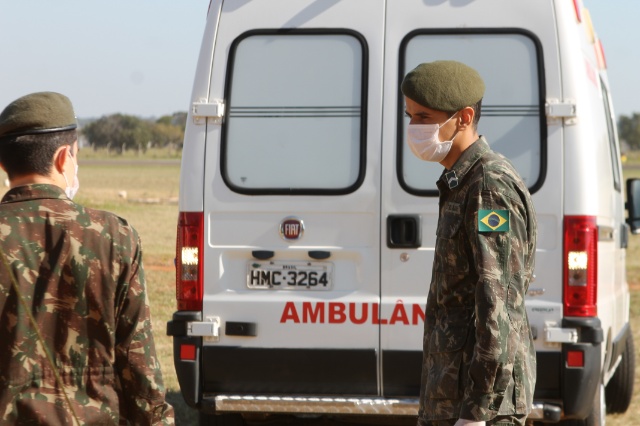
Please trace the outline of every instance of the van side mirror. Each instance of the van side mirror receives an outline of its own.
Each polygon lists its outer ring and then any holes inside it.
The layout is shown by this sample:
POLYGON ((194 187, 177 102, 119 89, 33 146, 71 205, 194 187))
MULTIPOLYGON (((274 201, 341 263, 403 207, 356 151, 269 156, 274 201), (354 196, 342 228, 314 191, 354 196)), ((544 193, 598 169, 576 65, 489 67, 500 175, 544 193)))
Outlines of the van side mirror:
POLYGON ((627 180, 627 198, 626 207, 628 211, 627 222, 633 234, 640 234, 640 179, 636 178, 627 180))

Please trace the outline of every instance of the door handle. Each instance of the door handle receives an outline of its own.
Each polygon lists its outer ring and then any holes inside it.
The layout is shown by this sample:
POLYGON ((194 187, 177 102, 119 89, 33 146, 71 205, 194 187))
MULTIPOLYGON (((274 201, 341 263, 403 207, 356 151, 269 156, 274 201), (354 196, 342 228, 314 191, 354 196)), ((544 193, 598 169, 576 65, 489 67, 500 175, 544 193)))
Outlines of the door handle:
POLYGON ((387 246, 390 248, 417 248, 421 246, 421 238, 420 215, 391 215, 387 217, 387 246))

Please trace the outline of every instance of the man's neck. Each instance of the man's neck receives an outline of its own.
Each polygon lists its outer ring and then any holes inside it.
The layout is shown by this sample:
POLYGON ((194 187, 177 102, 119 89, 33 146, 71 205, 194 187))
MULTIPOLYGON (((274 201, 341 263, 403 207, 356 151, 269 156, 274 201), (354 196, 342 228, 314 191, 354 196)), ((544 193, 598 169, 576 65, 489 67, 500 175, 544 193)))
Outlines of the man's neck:
POLYGON ((448 155, 439 163, 447 169, 451 169, 455 163, 460 157, 464 151, 470 147, 479 137, 478 132, 473 132, 471 133, 461 134, 459 139, 455 139, 450 151, 448 155))
POLYGON ((37 174, 31 174, 15 177, 10 180, 10 188, 13 188, 26 185, 33 184, 48 184, 53 185, 60 186, 58 182, 50 177, 37 174))

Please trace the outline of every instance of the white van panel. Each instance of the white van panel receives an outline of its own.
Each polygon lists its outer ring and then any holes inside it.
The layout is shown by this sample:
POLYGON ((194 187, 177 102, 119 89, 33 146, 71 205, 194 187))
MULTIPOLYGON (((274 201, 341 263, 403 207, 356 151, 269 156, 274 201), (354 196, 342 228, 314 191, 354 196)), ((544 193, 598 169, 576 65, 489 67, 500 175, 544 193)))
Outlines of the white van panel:
MULTIPOLYGON (((624 252, 621 248, 624 217, 624 197, 622 190, 617 147, 609 139, 615 137, 615 121, 609 99, 604 97, 607 90, 599 73, 595 49, 583 40, 589 36, 588 32, 582 33, 573 31, 567 26, 560 24, 560 30, 562 34, 560 47, 565 63, 563 82, 566 97, 577 101, 577 123, 566 128, 565 156, 572 161, 565 161, 565 186, 573 190, 565 192, 565 215, 591 215, 596 217, 601 239, 598 244, 598 315, 605 327, 605 338, 615 338, 616 331, 628 323, 628 311, 623 310, 629 295, 626 286, 619 284, 626 280, 620 275, 624 269, 624 252), (611 130, 607 126, 607 118, 610 122, 611 130), (589 126, 579 124, 589 122, 589 126)), ((557 14, 573 15, 572 5, 556 2, 557 14)), ((603 353, 607 348, 603 345, 603 353)))
MULTIPOLYGON (((310 248, 340 251, 342 247, 363 248, 371 248, 379 244, 371 230, 377 227, 376 216, 372 213, 355 213, 338 212, 304 213, 305 236, 299 241, 285 241, 274 229, 274 224, 278 224, 284 217, 291 215, 293 211, 266 212, 257 219, 255 213, 242 211, 232 212, 211 213, 210 218, 210 234, 209 243, 211 247, 247 247, 243 244, 239 244, 238 233, 250 236, 253 247, 269 247, 273 249, 301 249, 310 248), (343 222, 344 226, 335 226, 338 220, 343 222), (308 241, 314 241, 311 246, 308 241)), ((292 216, 303 216, 294 211, 292 216)))
MULTIPOLYGON (((187 124, 185 131, 185 140, 190 142, 183 144, 181 164, 181 175, 179 193, 179 210, 183 212, 202 211, 204 203, 203 197, 204 191, 204 182, 203 178, 205 169, 205 143, 207 131, 207 125, 196 126, 192 125, 194 118, 192 109, 188 111, 187 124)), ((218 20, 208 19, 203 36, 199 54, 191 97, 191 103, 208 100, 211 66, 217 31, 218 20)), ((219 16, 219 11, 223 2, 212 1, 209 8, 210 16, 219 16)), ((216 126, 214 132, 219 132, 220 128, 216 126)))
MULTIPOLYGON (((557 52, 558 41, 551 1, 546 1, 548 8, 539 3, 505 2, 490 0, 469 3, 457 8, 449 2, 430 3, 428 8, 423 7, 420 0, 401 2, 388 2, 386 27, 399 29, 387 33, 385 43, 385 76, 397 75, 397 64, 402 62, 400 46, 407 34, 426 29, 430 35, 443 27, 445 36, 458 32, 473 43, 473 32, 486 39, 482 28, 487 28, 487 34, 514 34, 512 41, 507 38, 498 45, 506 54, 515 51, 527 52, 529 48, 518 47, 518 43, 526 42, 527 38, 523 31, 529 31, 542 46, 539 67, 545 75, 536 76, 537 70, 525 67, 518 72, 502 73, 524 65, 506 60, 499 65, 487 61, 487 56, 461 45, 441 51, 437 49, 425 52, 417 63, 440 59, 460 60, 479 70, 487 87, 482 111, 502 102, 500 97, 527 93, 533 83, 543 84, 546 98, 564 99, 559 72, 560 64, 557 52), (492 10, 500 10, 500 13, 486 13, 492 10)), ((545 128, 532 128, 524 121, 515 125, 516 132, 506 132, 492 126, 492 115, 482 116, 479 125, 479 133, 484 134, 493 148, 508 155, 522 175, 533 177, 526 183, 533 188, 532 196, 539 219, 538 251, 536 255, 536 264, 545 266, 535 269, 536 279, 530 288, 544 290, 528 298, 534 306, 549 307, 552 316, 556 321, 562 317, 562 309, 557 309, 557 301, 562 299, 562 281, 563 157, 563 121, 557 120, 545 128), (531 161, 519 161, 518 153, 511 148, 520 139, 532 132, 547 131, 545 151, 541 152, 543 159, 538 171, 533 170, 531 161)), ((394 142, 401 133, 396 126, 399 93, 397 80, 389 77, 385 82, 385 123, 392 123, 383 129, 383 176, 394 176, 382 181, 382 217, 404 213, 419 214, 422 228, 422 243, 419 249, 390 249, 382 241, 381 274, 382 312, 389 316, 395 306, 398 292, 426 296, 430 280, 438 212, 438 195, 418 196, 407 193, 396 178, 397 150, 394 142)), ((408 345, 401 343, 409 340, 415 342, 413 350, 421 350, 421 327, 396 327, 381 328, 381 351, 408 345)), ((422 167, 433 167, 434 171, 426 184, 434 188, 442 166, 423 163, 422 167)), ((545 347, 540 339, 536 341, 536 350, 558 350, 558 347, 545 347)), ((544 327, 544 321, 536 315, 535 326, 544 327)), ((417 64, 408 65, 406 72, 417 64)), ((406 161, 414 161, 409 154, 406 161)))
POLYGON ((270 295, 277 303, 265 303, 265 298, 260 294, 253 295, 228 290, 223 293, 216 294, 216 314, 227 321, 239 320, 257 324, 257 335, 250 337, 221 335, 216 345, 240 347, 281 348, 318 348, 318 344, 329 339, 331 349, 370 349, 370 341, 377 339, 379 322, 374 316, 377 307, 378 297, 367 292, 315 293, 311 296, 302 292, 289 292, 285 295, 276 294, 270 295), (261 309, 252 309, 257 305, 261 309), (337 327, 341 332, 336 332, 337 327))
MULTIPOLYGON (((358 0, 339 2, 323 2, 292 0, 270 0, 247 3, 224 2, 216 40, 216 54, 213 58, 208 99, 226 99, 228 109, 245 106, 243 97, 236 97, 234 106, 226 96, 227 85, 234 83, 225 81, 230 66, 227 61, 234 42, 247 31, 293 27, 306 29, 323 28, 346 28, 362 35, 366 41, 362 53, 365 57, 363 75, 368 81, 364 110, 367 114, 366 127, 362 129, 366 142, 364 180, 348 195, 255 195, 236 192, 227 184, 241 185, 241 175, 232 170, 226 182, 220 165, 225 161, 221 147, 223 137, 215 126, 208 125, 205 159, 207 166, 204 175, 204 209, 208 220, 205 226, 208 239, 204 257, 218 261, 205 263, 203 316, 219 316, 222 320, 257 323, 257 335, 253 337, 224 336, 214 345, 251 347, 342 348, 362 348, 376 351, 378 346, 379 286, 378 266, 380 233, 379 190, 380 115, 383 11, 382 1, 358 0), (273 251, 272 261, 315 261, 307 254, 313 250, 327 251, 331 256, 324 261, 333 263, 333 288, 332 292, 313 290, 258 290, 246 288, 247 265, 253 260, 253 250, 273 251), (278 233, 279 224, 291 215, 304 221, 304 234, 299 240, 284 241, 278 233), (354 23, 349 17, 366 7, 369 11, 367 19, 354 23), (313 339, 295 338, 306 334, 317 329, 317 336, 313 339), (234 13, 234 20, 224 19, 226 11, 234 13), (330 332, 338 327, 341 333, 330 332)), ((299 137, 302 142, 315 136, 296 126, 316 124, 312 116, 293 121, 286 137, 299 137)), ((279 107, 286 107, 273 87, 265 87, 261 99, 279 107)), ((299 105, 310 98, 303 95, 289 97, 299 105)), ((227 149, 227 156, 253 156, 252 151, 230 153, 227 149)), ((254 169, 266 155, 266 151, 253 157, 254 169)), ((348 101, 316 100, 313 109, 325 102, 348 103, 348 101)), ((255 70, 268 72, 269 68, 258 63, 255 70)), ((261 191, 259 182, 247 191, 261 191)), ((288 159, 281 167, 296 165, 288 159)), ((310 178, 318 174, 309 166, 310 178)), ((289 84, 297 85, 293 74, 289 84)), ((265 134, 279 130, 265 128, 265 134)), ((279 40, 269 35, 268 42, 279 40)), ((236 128, 236 132, 252 129, 236 128)), ((259 117, 250 122, 259 124, 259 117)))

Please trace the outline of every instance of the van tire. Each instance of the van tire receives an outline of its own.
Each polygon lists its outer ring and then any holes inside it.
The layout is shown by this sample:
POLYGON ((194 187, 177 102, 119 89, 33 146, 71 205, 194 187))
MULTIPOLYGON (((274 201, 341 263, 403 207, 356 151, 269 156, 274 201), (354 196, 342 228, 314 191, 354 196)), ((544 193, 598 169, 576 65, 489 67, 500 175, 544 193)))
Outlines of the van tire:
POLYGON ((199 418, 199 426, 245 426, 244 418, 239 414, 228 414, 218 415, 206 414, 201 412, 199 418))
POLYGON ((635 370, 635 355, 634 348, 633 335, 630 330, 626 340, 625 349, 622 355, 622 359, 617 369, 607 385, 605 390, 606 396, 606 403, 607 413, 625 413, 630 405, 633 392, 633 386, 635 370))

